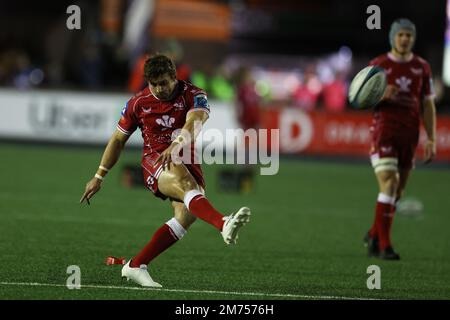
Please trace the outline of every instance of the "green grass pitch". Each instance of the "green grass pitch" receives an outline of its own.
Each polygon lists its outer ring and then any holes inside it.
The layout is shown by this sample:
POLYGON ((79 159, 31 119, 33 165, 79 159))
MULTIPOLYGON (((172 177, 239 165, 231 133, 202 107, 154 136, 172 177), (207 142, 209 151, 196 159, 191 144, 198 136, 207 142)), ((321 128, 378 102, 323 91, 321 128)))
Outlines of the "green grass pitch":
POLYGON ((86 183, 96 169, 103 149, 85 148, 44 147, 1 143, 0 148, 1 159, 0 200, 0 284, 0 299, 322 299, 327 298, 450 299, 450 199, 448 192, 450 185, 450 170, 420 167, 413 174, 406 194, 417 197, 425 204, 424 215, 419 219, 397 215, 395 219, 393 241, 402 258, 400 262, 389 262, 367 257, 361 239, 372 221, 377 189, 369 163, 333 163, 310 161, 283 160, 276 176, 258 176, 255 189, 248 195, 222 193, 217 188, 218 165, 204 166, 208 198, 222 212, 229 213, 244 205, 252 208, 252 221, 241 230, 238 246, 227 247, 215 229, 201 221, 197 221, 182 240, 151 263, 149 270, 154 279, 164 285, 163 290, 133 290, 134 284, 121 281, 120 266, 105 266, 104 261, 107 255, 131 257, 146 243, 157 228, 172 217, 170 204, 157 199, 146 189, 127 189, 119 183, 119 169, 123 164, 140 161, 140 151, 126 150, 117 166, 106 179, 102 189, 88 206, 78 204, 86 183), (81 290, 71 290, 65 288, 68 265, 78 265, 81 269, 81 290), (367 267, 374 264, 381 268, 381 290, 367 290, 367 267))

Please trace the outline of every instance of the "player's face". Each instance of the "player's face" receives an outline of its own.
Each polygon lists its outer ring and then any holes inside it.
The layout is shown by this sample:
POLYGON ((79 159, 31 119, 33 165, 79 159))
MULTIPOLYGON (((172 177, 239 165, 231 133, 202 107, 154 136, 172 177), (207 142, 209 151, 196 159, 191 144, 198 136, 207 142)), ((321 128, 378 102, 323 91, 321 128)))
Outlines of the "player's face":
POLYGON ((169 99, 174 91, 177 83, 176 79, 171 78, 169 74, 164 74, 164 75, 158 78, 149 81, 149 85, 152 92, 158 99, 165 100, 169 99))
POLYGON ((414 42, 414 37, 411 31, 410 31, 406 29, 400 29, 400 31, 396 33, 395 40, 395 47, 398 53, 402 54, 402 55, 410 53, 412 49, 414 42))

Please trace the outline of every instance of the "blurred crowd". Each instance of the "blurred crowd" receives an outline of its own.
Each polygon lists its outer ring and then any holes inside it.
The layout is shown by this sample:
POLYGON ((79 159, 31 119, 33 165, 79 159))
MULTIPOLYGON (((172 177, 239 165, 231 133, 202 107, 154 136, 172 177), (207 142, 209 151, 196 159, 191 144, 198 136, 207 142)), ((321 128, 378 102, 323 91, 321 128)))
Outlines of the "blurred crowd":
MULTIPOLYGON (((346 108, 346 94, 350 63, 345 66, 345 70, 333 70, 324 66, 323 62, 307 64, 304 70, 296 66, 292 70, 269 68, 259 65, 249 65, 225 59, 222 64, 215 66, 206 65, 193 68, 183 59, 183 47, 176 39, 166 39, 159 51, 171 57, 177 66, 177 78, 191 82, 206 90, 211 98, 226 102, 239 100, 241 87, 244 86, 252 89, 262 105, 280 103, 308 111, 316 109, 324 109, 329 111, 338 112, 346 108)), ((101 46, 92 39, 81 39, 80 55, 68 64, 66 55, 50 54, 55 58, 40 64, 35 62, 25 50, 11 49, 0 52, 0 85, 20 89, 43 88, 93 90, 107 91, 112 90, 127 91, 133 94, 143 89, 146 84, 143 78, 143 66, 146 60, 153 52, 149 49, 136 58, 131 67, 126 59, 121 59, 119 52, 101 46)))
MULTIPOLYGON (((178 78, 188 81, 206 90, 212 99, 228 102, 244 101, 243 104, 273 107, 286 106, 307 111, 318 110, 325 110, 329 112, 340 112, 348 108, 347 91, 350 79, 367 60, 354 61, 350 47, 341 47, 337 52, 324 56, 292 56, 278 66, 275 62, 281 58, 274 55, 270 64, 256 56, 249 57, 241 56, 237 53, 218 52, 212 53, 205 47, 203 56, 191 55, 187 60, 186 53, 191 49, 185 47, 178 39, 169 37, 152 40, 148 26, 152 8, 139 6, 149 5, 150 1, 134 1, 124 14, 123 8, 125 1, 119 0, 102 1, 98 3, 80 0, 84 9, 82 30, 74 32, 64 28, 67 15, 61 14, 43 29, 24 38, 34 44, 19 46, 0 46, 0 86, 22 89, 41 88, 106 91, 127 91, 134 94, 146 85, 143 78, 143 65, 148 56, 156 52, 170 56, 176 64, 178 78), (204 61, 207 55, 220 55, 216 63, 204 61), (43 38, 36 41, 34 36, 43 38), (138 15, 142 12, 149 12, 144 15, 138 15)), ((438 100, 442 96, 443 84, 437 78, 435 82, 438 100)))

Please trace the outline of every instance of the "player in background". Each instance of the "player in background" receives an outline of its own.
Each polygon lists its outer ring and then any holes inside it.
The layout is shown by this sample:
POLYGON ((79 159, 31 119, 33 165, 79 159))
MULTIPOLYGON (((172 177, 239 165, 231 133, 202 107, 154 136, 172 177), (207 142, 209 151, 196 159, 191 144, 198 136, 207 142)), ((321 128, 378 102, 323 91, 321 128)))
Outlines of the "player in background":
POLYGON ((236 104, 236 109, 237 121, 243 130, 252 129, 258 130, 260 127, 260 109, 261 99, 255 89, 255 81, 252 76, 250 69, 244 65, 237 71, 236 104))
POLYGON ((195 138, 199 131, 197 126, 203 124, 209 117, 209 107, 206 92, 187 82, 177 79, 175 64, 165 55, 155 55, 147 60, 144 67, 144 76, 148 83, 147 87, 128 101, 116 129, 107 145, 95 176, 88 182, 80 202, 88 202, 100 189, 105 176, 115 165, 130 135, 139 127, 144 141, 142 160, 143 175, 146 187, 163 200, 170 199, 174 212, 174 217, 161 226, 155 233, 148 244, 122 268, 122 276, 132 280, 143 286, 161 287, 161 285, 153 280, 147 270, 148 263, 184 236, 197 217, 214 226, 221 234, 226 244, 236 244, 239 228, 249 221, 250 211, 246 206, 228 216, 224 216, 213 207, 205 196, 205 183, 200 165, 195 163, 193 151, 190 161, 174 164, 171 154, 177 155, 182 146, 194 150, 195 138))
POLYGON ((381 67, 385 70, 387 78, 387 87, 383 97, 379 104, 375 107, 371 129, 372 133, 371 161, 378 182, 379 192, 376 204, 374 223, 365 237, 365 242, 368 247, 368 256, 376 256, 386 260, 400 260, 400 255, 394 251, 391 241, 391 228, 397 202, 402 195, 414 164, 414 156, 419 139, 420 119, 423 115, 423 121, 427 136, 424 159, 426 163, 432 161, 436 154, 436 119, 434 99, 434 92, 430 67, 426 61, 412 52, 413 47, 416 37, 416 27, 409 19, 397 19, 392 23, 389 34, 391 51, 372 60, 369 64, 381 67))
MULTIPOLYGON (((249 130, 258 132, 260 128, 260 108, 262 101, 255 88, 256 83, 252 75, 250 67, 243 66, 238 69, 236 79, 236 98, 235 102, 236 110, 236 119, 240 127, 246 132, 249 130)), ((242 168, 240 172, 243 176, 241 183, 241 192, 248 193, 252 190, 255 182, 254 178, 255 174, 254 170, 255 166, 250 163, 250 159, 252 150, 258 150, 259 142, 259 135, 256 133, 256 139, 251 139, 244 136, 241 142, 245 153, 245 163, 240 167, 242 168)))

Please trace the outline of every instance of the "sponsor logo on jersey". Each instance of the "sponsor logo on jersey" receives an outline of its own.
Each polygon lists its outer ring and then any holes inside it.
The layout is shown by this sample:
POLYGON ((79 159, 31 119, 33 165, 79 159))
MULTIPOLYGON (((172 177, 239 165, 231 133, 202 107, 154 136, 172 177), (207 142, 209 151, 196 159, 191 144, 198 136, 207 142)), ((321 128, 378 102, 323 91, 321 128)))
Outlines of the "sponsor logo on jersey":
POLYGON ((416 75, 421 75, 423 71, 422 68, 415 68, 411 67, 410 69, 412 73, 414 73, 416 75))
POLYGON ((395 80, 396 84, 400 87, 400 91, 407 92, 409 92, 410 91, 409 86, 412 82, 412 80, 406 77, 402 76, 403 77, 398 78, 395 80))
POLYGON ((164 115, 160 118, 156 119, 156 123, 161 126, 164 127, 162 130, 166 130, 167 129, 172 128, 172 126, 175 122, 175 118, 171 117, 167 115, 164 115))
POLYGON ((184 109, 185 106, 184 105, 182 102, 175 102, 173 105, 175 109, 181 110, 179 109, 184 109))
POLYGON ((382 151, 380 152, 386 153, 390 153, 392 151, 392 147, 390 146, 381 146, 380 150, 382 151))

